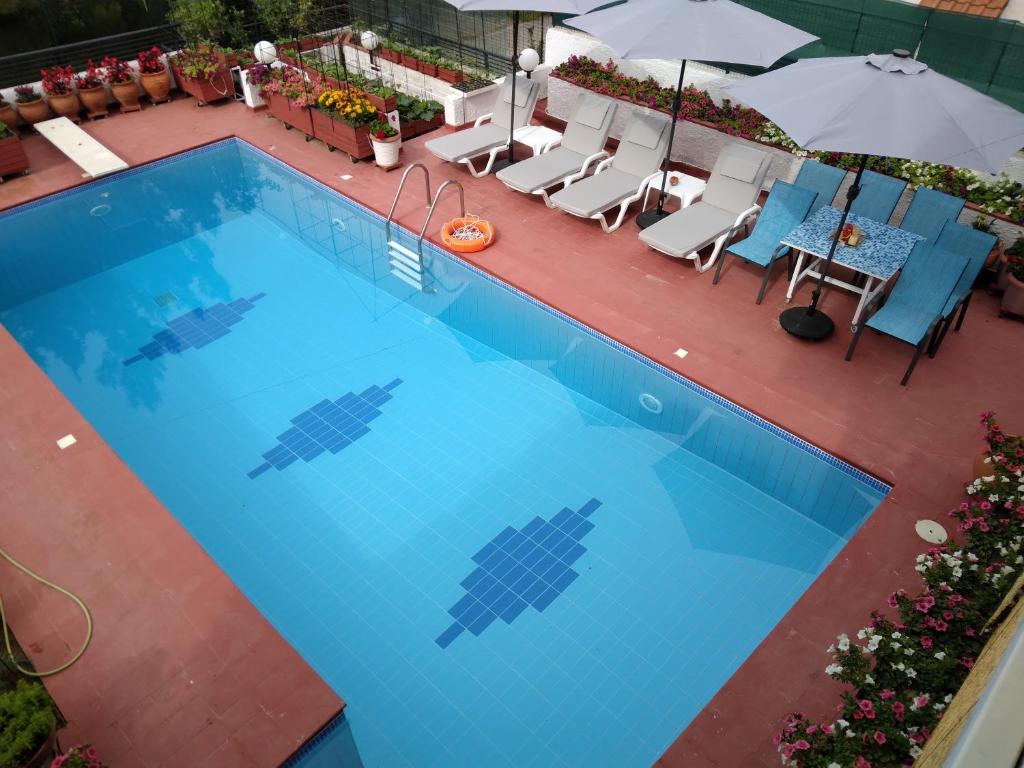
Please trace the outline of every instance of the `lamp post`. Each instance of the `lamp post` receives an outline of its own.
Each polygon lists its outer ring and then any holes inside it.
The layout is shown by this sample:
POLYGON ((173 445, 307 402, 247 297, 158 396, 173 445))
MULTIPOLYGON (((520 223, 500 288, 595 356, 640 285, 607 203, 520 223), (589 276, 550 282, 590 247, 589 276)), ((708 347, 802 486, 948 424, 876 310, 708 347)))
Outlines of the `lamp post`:
POLYGON ((527 48, 520 53, 518 60, 519 68, 525 72, 528 79, 531 77, 532 73, 540 65, 540 55, 535 49, 527 48))

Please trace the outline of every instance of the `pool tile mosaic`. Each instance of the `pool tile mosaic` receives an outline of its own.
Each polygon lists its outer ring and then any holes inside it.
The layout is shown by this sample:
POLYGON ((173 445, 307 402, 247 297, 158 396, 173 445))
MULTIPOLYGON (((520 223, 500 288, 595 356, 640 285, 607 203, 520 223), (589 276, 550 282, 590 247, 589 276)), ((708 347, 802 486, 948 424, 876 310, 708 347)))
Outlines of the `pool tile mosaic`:
POLYGON ((587 550, 579 541, 595 527, 589 518, 602 502, 592 498, 576 511, 565 507, 548 521, 536 516, 521 529, 508 526, 471 558, 478 566, 461 584, 467 592, 448 612, 456 620, 434 641, 442 648, 446 648, 467 629, 477 637, 498 618, 509 624, 531 605, 541 613, 580 575, 571 567, 587 550))
POLYGON ((245 313, 254 308, 254 303, 265 297, 266 293, 260 293, 248 298, 239 298, 227 304, 219 302, 207 308, 196 308, 168 321, 167 328, 153 335, 153 341, 139 348, 139 354, 122 361, 125 366, 147 359, 154 360, 165 354, 180 354, 189 349, 199 349, 229 334, 232 326, 241 321, 245 313))
POLYGON ((403 381, 397 378, 383 387, 374 384, 359 394, 351 392, 334 401, 324 399, 291 420, 292 427, 277 437, 279 444, 262 455, 265 462, 248 473, 249 478, 255 478, 272 468, 283 470, 300 458, 307 463, 327 451, 336 454, 352 443, 370 432, 368 424, 381 415, 380 406, 392 399, 391 391, 403 381))

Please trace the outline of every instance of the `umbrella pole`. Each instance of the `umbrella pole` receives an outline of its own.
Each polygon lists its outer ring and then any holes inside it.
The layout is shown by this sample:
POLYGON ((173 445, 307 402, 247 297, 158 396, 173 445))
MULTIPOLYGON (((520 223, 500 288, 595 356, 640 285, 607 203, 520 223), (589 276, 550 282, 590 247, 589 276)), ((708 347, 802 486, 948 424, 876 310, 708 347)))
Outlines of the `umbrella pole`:
POLYGON ((834 322, 824 313, 817 309, 822 289, 824 285, 840 239, 842 230, 848 218, 853 204, 861 190, 860 182, 867 162, 867 155, 862 153, 853 183, 848 190, 845 204, 824 264, 821 270, 812 295, 812 301, 809 307, 795 307, 784 311, 779 318, 781 326, 790 334, 812 341, 820 341, 829 337, 834 330, 834 322))
POLYGON ((681 94, 683 87, 687 60, 683 59, 681 64, 677 89, 673 103, 673 112, 669 138, 668 149, 664 162, 664 168, 658 202, 656 209, 640 213, 635 220, 638 227, 643 229, 655 223, 667 215, 664 211, 664 203, 667 196, 667 183, 675 130, 681 107, 681 94))
POLYGON ((520 15, 518 10, 513 12, 512 46, 511 67, 511 102, 510 106, 511 114, 509 133, 509 141, 507 158, 493 163, 492 170, 496 172, 516 162, 514 151, 515 116, 516 100, 515 96, 517 78, 516 73, 518 57, 518 36, 520 15))

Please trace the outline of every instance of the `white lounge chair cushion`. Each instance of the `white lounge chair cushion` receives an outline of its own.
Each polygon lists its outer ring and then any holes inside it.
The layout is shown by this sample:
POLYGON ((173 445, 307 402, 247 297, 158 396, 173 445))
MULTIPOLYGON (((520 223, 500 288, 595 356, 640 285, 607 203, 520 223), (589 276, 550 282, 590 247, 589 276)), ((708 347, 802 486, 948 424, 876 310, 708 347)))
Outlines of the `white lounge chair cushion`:
POLYGON ((738 146, 734 150, 727 153, 723 159, 719 172, 723 175, 745 183, 752 183, 757 175, 766 154, 748 147, 738 146))
POLYGON ((747 209, 755 203, 761 191, 761 186, 770 164, 770 155, 766 152, 737 144, 731 144, 722 150, 714 166, 701 200, 706 203, 731 212, 734 216, 747 209))
POLYGON ((601 128, 609 111, 613 105, 609 102, 599 97, 589 94, 585 94, 580 97, 573 119, 588 127, 596 129, 601 128))
POLYGON ((497 147, 503 147, 507 145, 509 134, 508 129, 492 123, 486 123, 479 126, 449 134, 426 142, 425 146, 433 155, 450 162, 456 162, 483 154, 497 147))
POLYGON ((667 136, 670 124, 670 118, 659 114, 651 113, 634 116, 630 121, 619 144, 612 164, 613 168, 641 178, 649 176, 660 168, 668 148, 667 136))
POLYGON ((681 258, 713 242, 725 231, 733 227, 736 214, 700 201, 674 213, 641 231, 640 239, 650 246, 670 255, 681 258))
MULTIPOLYGON (((516 81, 514 128, 519 128, 528 124, 533 115, 539 91, 539 80, 519 77, 516 81)), ((511 81, 506 77, 507 82, 502 85, 491 111, 491 123, 498 125, 508 131, 512 117, 511 100, 511 81)))
POLYGON ((537 156, 521 160, 503 169, 497 174, 497 178, 508 186, 516 190, 528 193, 551 187, 561 182, 568 176, 581 170, 585 156, 563 147, 556 147, 555 149, 537 156))
POLYGON ((659 143, 667 125, 667 121, 644 119, 632 119, 622 138, 622 142, 635 144, 650 149, 655 149, 659 143))
POLYGON ((610 167, 598 174, 581 180, 558 192, 551 197, 551 203, 556 207, 578 216, 588 218, 605 211, 620 203, 626 198, 636 193, 643 179, 610 167))

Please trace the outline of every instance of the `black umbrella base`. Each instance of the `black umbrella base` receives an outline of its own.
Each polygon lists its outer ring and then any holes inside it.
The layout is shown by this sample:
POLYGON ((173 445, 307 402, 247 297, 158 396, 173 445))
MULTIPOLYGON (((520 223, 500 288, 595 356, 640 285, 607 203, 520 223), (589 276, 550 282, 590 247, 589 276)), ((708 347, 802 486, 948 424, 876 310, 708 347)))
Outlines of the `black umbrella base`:
POLYGON ((636 218, 635 223, 640 229, 644 229, 669 216, 671 212, 662 210, 660 214, 656 208, 641 212, 636 218))
POLYGON ((496 159, 492 166, 492 173, 496 173, 508 167, 518 161, 518 160, 513 161, 506 157, 507 158, 496 159))
POLYGON ((823 341, 831 336, 835 328, 833 320, 820 310, 811 311, 809 307, 795 307, 786 310, 780 314, 779 321, 784 330, 790 334, 811 341, 823 341))

